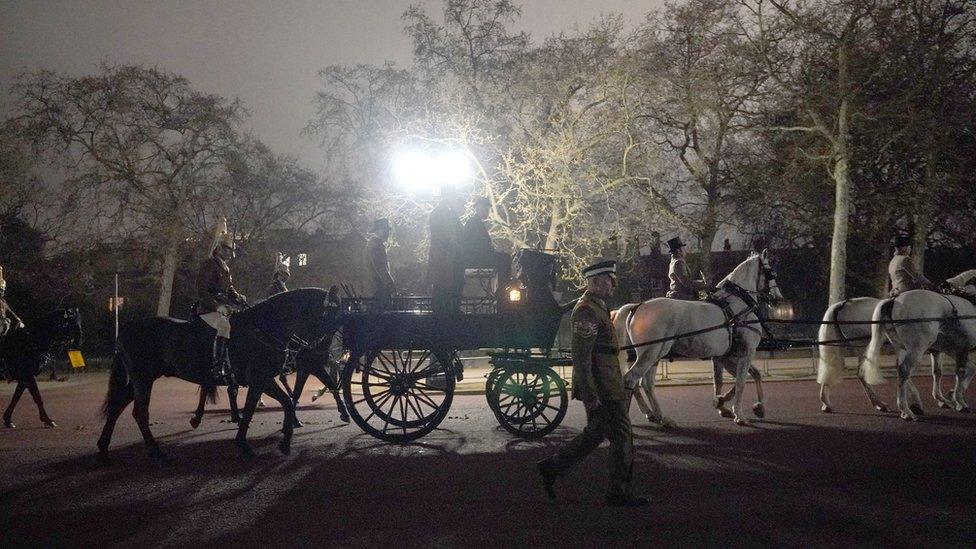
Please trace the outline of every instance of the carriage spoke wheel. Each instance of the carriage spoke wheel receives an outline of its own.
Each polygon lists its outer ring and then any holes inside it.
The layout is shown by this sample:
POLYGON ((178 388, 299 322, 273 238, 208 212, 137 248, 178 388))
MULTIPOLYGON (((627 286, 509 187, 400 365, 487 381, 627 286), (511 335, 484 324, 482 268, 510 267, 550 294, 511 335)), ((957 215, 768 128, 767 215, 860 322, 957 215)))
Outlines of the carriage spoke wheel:
MULTIPOLYGON (((496 368, 490 371, 485 380, 485 394, 490 395, 494 392, 498 380, 505 371, 504 369, 496 368)), ((497 399, 489 397, 487 399, 488 404, 493 413, 498 414, 499 412, 497 408, 497 399)))
POLYGON ((350 416, 364 431, 375 437, 391 442, 406 442, 422 437, 437 427, 446 416, 452 401, 456 381, 451 368, 453 353, 436 350, 376 350, 366 353, 364 362, 358 369, 353 365, 343 371, 343 396, 350 416))
POLYGON ((505 369, 496 379, 491 391, 485 391, 488 402, 500 424, 508 431, 522 438, 541 438, 556 429, 565 416, 568 406, 568 396, 565 383, 558 374, 550 368, 542 369, 505 369))

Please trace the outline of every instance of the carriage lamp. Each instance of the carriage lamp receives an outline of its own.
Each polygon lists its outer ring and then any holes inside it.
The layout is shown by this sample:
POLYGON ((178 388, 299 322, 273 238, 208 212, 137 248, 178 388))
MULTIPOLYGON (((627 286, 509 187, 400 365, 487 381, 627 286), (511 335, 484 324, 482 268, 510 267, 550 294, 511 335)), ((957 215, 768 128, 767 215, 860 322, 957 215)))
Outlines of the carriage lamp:
POLYGON ((400 153, 393 159, 393 171, 398 182, 407 192, 418 193, 429 192, 443 186, 458 186, 468 179, 471 173, 471 163, 467 154, 459 150, 451 150, 433 154, 423 151, 415 150, 400 153))
POLYGON ((523 288, 519 282, 514 282, 507 287, 506 291, 509 302, 514 303, 520 302, 523 297, 523 288))

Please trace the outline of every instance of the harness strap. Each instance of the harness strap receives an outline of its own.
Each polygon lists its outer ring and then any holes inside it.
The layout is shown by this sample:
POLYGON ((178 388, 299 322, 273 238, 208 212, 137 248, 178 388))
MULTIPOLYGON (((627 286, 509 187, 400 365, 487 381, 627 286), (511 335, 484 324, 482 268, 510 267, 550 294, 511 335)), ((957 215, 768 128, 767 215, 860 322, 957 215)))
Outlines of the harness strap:
POLYGON ((834 324, 836 328, 838 333, 842 339, 847 339, 843 332, 841 326, 838 322, 841 311, 846 307, 850 300, 845 298, 839 305, 835 311, 834 316, 834 324))

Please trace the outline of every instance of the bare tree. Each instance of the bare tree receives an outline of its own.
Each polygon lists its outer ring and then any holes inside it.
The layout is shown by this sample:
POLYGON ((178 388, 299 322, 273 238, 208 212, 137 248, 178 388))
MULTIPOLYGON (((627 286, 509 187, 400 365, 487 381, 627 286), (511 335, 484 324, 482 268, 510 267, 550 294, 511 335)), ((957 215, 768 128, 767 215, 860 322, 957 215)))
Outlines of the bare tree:
POLYGON ((168 315, 179 246, 191 227, 186 219, 193 203, 201 197, 200 186, 222 167, 223 155, 235 142, 236 127, 246 113, 239 102, 195 91, 185 78, 165 71, 137 66, 105 67, 95 76, 72 78, 45 71, 20 76, 14 86, 19 114, 11 120, 18 133, 69 174, 65 191, 74 200, 84 203, 96 228, 117 234, 139 230, 163 250, 157 314, 168 315))

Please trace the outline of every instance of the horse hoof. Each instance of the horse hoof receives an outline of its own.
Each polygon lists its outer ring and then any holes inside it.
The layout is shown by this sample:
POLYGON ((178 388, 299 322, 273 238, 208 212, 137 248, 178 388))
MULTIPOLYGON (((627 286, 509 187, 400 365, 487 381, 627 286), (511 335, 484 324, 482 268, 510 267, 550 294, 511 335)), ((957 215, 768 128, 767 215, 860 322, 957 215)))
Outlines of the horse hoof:
POLYGON ((734 418, 734 414, 728 409, 724 407, 722 407, 718 409, 719 415, 724 418, 730 419, 734 418))
MULTIPOLYGON (((319 397, 321 395, 314 394, 313 395, 311 398, 311 402, 315 402, 319 397)), ((297 404, 297 401, 296 402, 297 404)))
POLYGON ((6 428, 14 429, 17 427, 16 426, 12 421, 8 420, 4 420, 4 424, 6 428))
POLYGON ((750 426, 751 422, 746 419, 736 417, 734 420, 735 424, 742 426, 750 426))
POLYGON ((198 428, 201 422, 200 418, 194 417, 189 420, 190 426, 194 429, 198 428))
POLYGON ((960 413, 970 413, 971 411, 969 407, 967 406, 963 406, 957 405, 954 410, 960 413))
POLYGON ((257 407, 262 408, 266 407, 266 405, 263 399, 258 401, 257 407))
POLYGON ((753 406, 753 411, 754 415, 758 418, 764 418, 765 414, 764 407, 762 403, 758 403, 753 406))
POLYGON ((821 408, 821 411, 828 414, 833 413, 833 409, 828 405, 827 404, 823 404, 821 408))
POLYGON ((45 428, 56 428, 57 424, 52 420, 46 420, 48 421, 44 421, 44 424, 45 428))
POLYGON ((918 418, 913 414, 909 412, 903 412, 899 415, 903 420, 910 421, 917 421, 918 418))
POLYGON ((950 405, 944 401, 940 400, 938 401, 937 402, 937 406, 940 408, 947 409, 945 408, 950 408, 950 405))
POLYGON ((885 404, 884 403, 880 403, 880 404, 875 405, 875 409, 880 412, 884 413, 888 413, 891 411, 889 407, 885 404))
POLYGON ((671 418, 663 417, 660 422, 661 427, 666 429, 670 428, 674 428, 677 427, 677 423, 670 419, 671 418))

